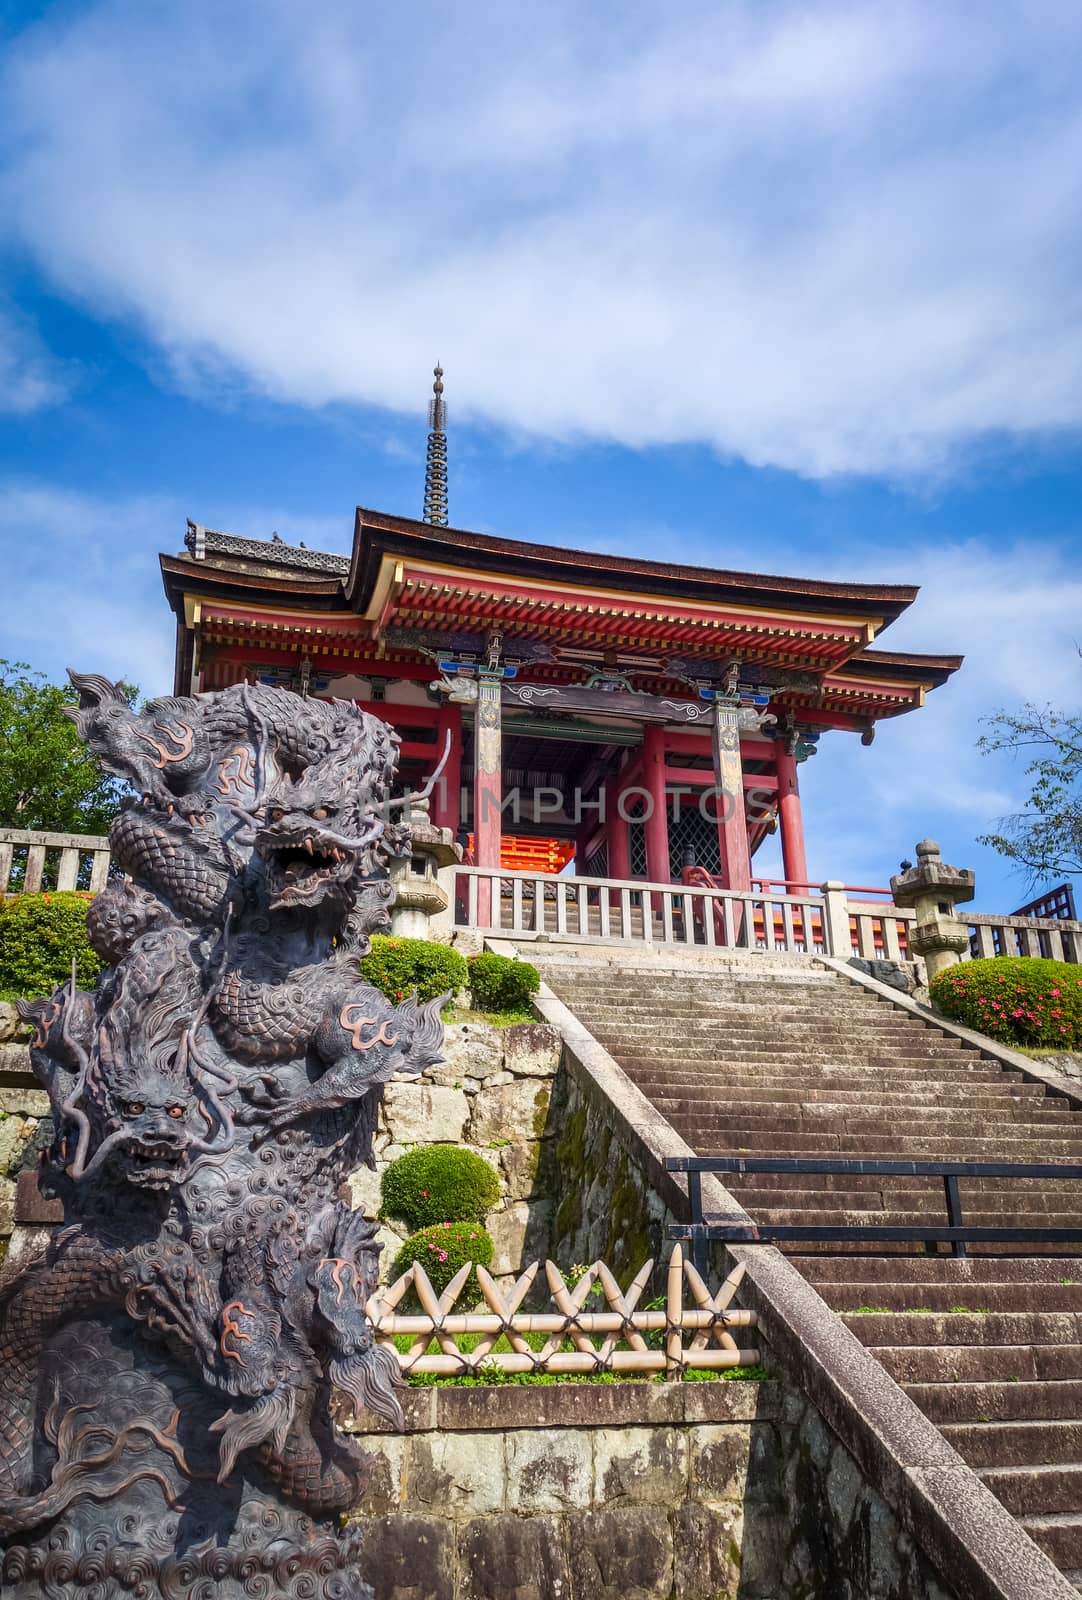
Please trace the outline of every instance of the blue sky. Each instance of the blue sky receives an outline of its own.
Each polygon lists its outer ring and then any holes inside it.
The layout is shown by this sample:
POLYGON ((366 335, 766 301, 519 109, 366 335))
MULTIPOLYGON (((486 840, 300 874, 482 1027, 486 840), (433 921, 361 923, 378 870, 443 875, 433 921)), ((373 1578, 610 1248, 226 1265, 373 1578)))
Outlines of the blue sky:
POLYGON ((697 3, 674 7, 582 0, 542 7, 258 3, 7 3, 0 8, 0 537, 4 541, 0 649, 54 673, 71 663, 168 688, 173 634, 157 580, 156 552, 179 549, 187 514, 208 525, 346 550, 356 503, 419 515, 430 367, 443 360, 451 412, 451 522, 513 536, 755 570, 922 583, 916 606, 883 637, 883 647, 966 652, 967 668, 920 713, 883 726, 872 749, 833 734, 802 772, 812 873, 880 883, 925 832, 978 874, 978 905, 1003 910, 1025 898, 1025 885, 975 839, 1025 794, 1018 767, 974 753, 981 714, 1031 698, 1077 706, 1082 485, 1082 104, 1077 87, 1082 11, 1073 3, 697 3))

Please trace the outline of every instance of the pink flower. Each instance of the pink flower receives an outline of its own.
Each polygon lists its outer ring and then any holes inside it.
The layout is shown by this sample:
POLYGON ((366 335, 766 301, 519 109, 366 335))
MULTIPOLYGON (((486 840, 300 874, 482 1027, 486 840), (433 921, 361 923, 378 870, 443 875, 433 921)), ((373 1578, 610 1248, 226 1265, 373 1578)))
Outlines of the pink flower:
POLYGON ((1051 997, 1059 997, 1061 992, 1059 988, 1054 988, 1050 991, 1051 997))
POLYGON ((1012 1014, 1013 1018, 1018 1018, 1022 1016, 1022 1012, 1020 1008, 1013 1011, 1012 1014))

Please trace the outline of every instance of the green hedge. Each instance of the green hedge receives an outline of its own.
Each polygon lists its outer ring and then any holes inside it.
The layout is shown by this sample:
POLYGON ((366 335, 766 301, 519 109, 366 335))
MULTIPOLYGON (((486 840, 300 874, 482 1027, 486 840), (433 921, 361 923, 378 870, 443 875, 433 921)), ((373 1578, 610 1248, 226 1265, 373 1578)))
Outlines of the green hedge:
POLYGON ((414 1229, 448 1221, 482 1223, 487 1213, 499 1201, 501 1190, 499 1176, 488 1161, 471 1151, 450 1144, 416 1148, 392 1161, 384 1171, 381 1186, 383 1213, 402 1218, 414 1229))
POLYGON ((76 977, 79 987, 92 989, 103 966, 88 942, 86 926, 87 905, 92 896, 82 891, 0 896, 0 993, 31 999, 49 994, 70 976, 73 956, 76 963, 76 977))
POLYGON ((467 963, 462 955, 448 946, 426 940, 376 935, 371 940, 371 953, 361 960, 361 970, 365 979, 396 1004, 416 990, 420 1001, 429 1001, 448 991, 459 993, 468 981, 467 963))
POLYGON ((437 1292, 442 1292, 465 1263, 489 1265, 493 1259, 494 1243, 490 1236, 479 1224, 468 1222, 443 1222, 415 1233, 404 1243, 391 1268, 391 1278, 397 1278, 416 1261, 420 1262, 437 1292))
POLYGON ((931 1000, 940 1012, 1009 1045, 1069 1050, 1082 1046, 1082 968, 1076 965, 1032 957, 998 957, 961 963, 941 971, 930 983, 931 1000))
POLYGON ((426 1227, 433 1222, 482 1222, 499 1199, 499 1175, 483 1156, 451 1144, 430 1144, 402 1155, 384 1170, 381 1191, 385 1216, 399 1216, 412 1227, 426 1227))
POLYGON ((482 1012, 520 1012, 529 1008, 529 997, 539 989, 540 976, 536 967, 527 962, 487 952, 468 958, 468 980, 473 1006, 482 1012))

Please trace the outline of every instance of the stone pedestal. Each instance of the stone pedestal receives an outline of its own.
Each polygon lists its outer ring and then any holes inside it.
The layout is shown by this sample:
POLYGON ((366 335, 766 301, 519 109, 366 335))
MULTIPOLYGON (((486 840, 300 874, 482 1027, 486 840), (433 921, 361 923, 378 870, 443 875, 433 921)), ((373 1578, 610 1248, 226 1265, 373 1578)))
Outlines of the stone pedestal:
POLYGON ((916 845, 917 866, 891 878, 890 885, 895 905, 916 910, 917 918, 908 935, 910 952, 925 959, 929 981, 941 970, 960 961, 969 944, 968 926, 955 915, 955 906, 974 899, 975 879, 972 870, 955 868, 943 862, 938 844, 926 838, 916 845))

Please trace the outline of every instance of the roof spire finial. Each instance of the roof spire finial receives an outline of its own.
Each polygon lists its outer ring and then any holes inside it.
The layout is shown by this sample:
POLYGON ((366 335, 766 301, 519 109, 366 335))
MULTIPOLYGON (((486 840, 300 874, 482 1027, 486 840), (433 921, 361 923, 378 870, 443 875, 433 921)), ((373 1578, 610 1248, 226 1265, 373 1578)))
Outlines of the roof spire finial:
POLYGON ((448 514, 446 419, 446 407, 443 398, 443 368, 437 363, 434 369, 433 399, 429 402, 428 413, 429 430, 426 463, 423 521, 432 525, 447 526, 448 514))

